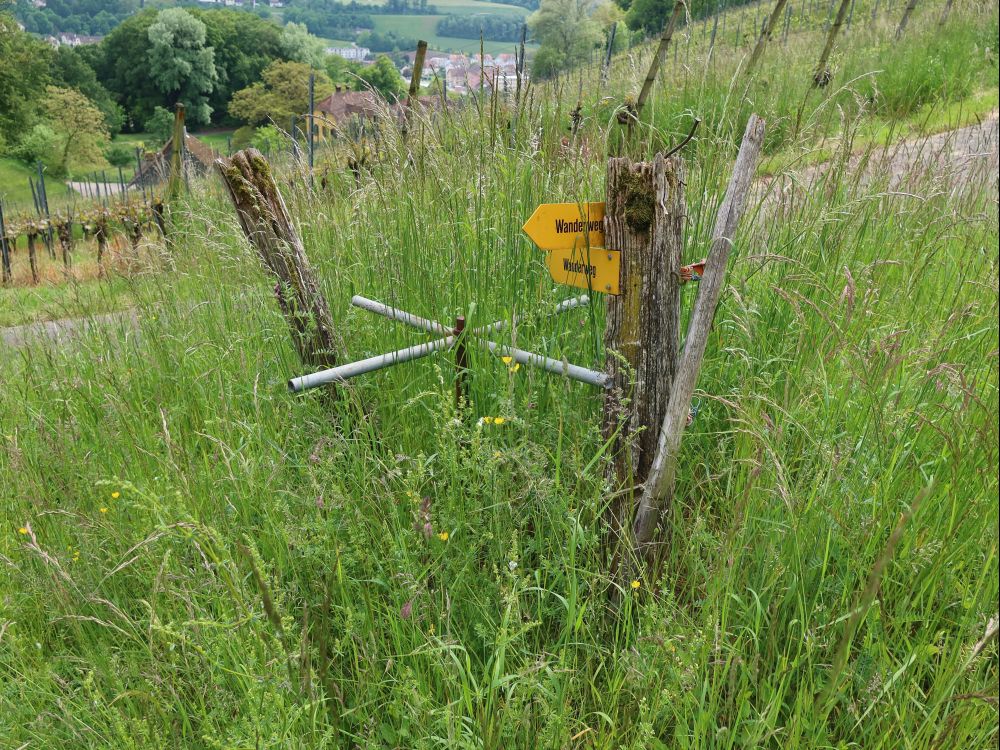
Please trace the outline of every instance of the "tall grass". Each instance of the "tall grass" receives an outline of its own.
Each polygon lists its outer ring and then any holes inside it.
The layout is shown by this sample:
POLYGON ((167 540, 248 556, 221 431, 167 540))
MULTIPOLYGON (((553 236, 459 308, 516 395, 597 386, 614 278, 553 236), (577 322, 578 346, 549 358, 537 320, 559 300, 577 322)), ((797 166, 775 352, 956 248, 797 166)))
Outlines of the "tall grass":
MULTIPOLYGON (((700 381, 702 410, 685 438, 670 554, 661 569, 610 607, 599 520, 607 495, 600 458, 600 393, 472 350, 469 413, 456 413, 449 357, 428 358, 357 380, 335 405, 318 394, 289 395, 283 381, 300 368, 270 289, 226 204, 207 182, 180 208, 171 271, 128 281, 140 322, 93 330, 70 346, 28 348, 6 357, 0 379, 0 592, 0 738, 13 747, 646 748, 993 747, 997 740, 997 646, 972 654, 998 604, 996 163, 980 160, 959 176, 935 166, 893 175, 881 149, 848 158, 862 118, 843 116, 836 158, 805 187, 796 171, 762 183, 736 243, 731 276, 700 381)), ((472 326, 518 315, 519 324, 497 338, 590 367, 601 364, 602 305, 544 317, 570 290, 554 286, 519 226, 539 201, 598 199, 603 193, 603 154, 560 147, 567 110, 539 89, 511 144, 510 115, 498 101, 418 123, 407 142, 385 127, 360 178, 332 169, 324 192, 290 173, 282 185, 353 359, 415 343, 423 335, 347 306, 357 292, 444 322, 464 313, 472 326)), ((701 258, 735 150, 732 131, 748 104, 734 94, 705 123, 687 164, 688 259, 701 258)), ((663 134, 676 110, 668 92, 652 116, 663 134)), ((579 140, 597 145, 607 135, 594 116, 579 140)), ((803 132, 789 147, 811 145, 803 132)))

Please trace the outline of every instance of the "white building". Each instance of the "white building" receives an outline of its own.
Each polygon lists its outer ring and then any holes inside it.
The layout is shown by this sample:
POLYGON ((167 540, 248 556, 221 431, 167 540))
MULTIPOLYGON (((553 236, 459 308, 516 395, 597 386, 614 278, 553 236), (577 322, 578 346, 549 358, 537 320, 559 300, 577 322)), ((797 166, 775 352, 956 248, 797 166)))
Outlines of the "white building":
POLYGON ((369 48, 355 46, 348 47, 329 47, 325 50, 327 54, 335 55, 347 60, 352 61, 361 62, 370 56, 371 52, 369 48))

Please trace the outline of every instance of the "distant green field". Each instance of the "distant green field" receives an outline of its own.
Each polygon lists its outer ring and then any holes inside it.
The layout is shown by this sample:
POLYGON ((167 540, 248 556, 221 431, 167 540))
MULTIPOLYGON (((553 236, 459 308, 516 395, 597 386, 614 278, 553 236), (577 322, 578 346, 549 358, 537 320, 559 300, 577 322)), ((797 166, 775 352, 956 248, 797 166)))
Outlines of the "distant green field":
MULTIPOLYGON (((382 32, 393 32, 410 38, 417 37, 427 41, 432 50, 471 53, 480 51, 480 41, 476 39, 468 39, 440 36, 436 32, 437 22, 445 16, 439 15, 416 16, 412 15, 373 15, 376 30, 382 32)), ((483 46, 487 54, 498 54, 504 52, 514 52, 515 42, 484 41, 483 46)), ((492 13, 492 7, 506 7, 483 2, 474 7, 487 6, 492 13)), ((505 6, 516 14, 521 9, 505 6)), ((457 12, 459 6, 454 6, 457 12)), ((473 7, 468 5, 460 7, 473 7)))

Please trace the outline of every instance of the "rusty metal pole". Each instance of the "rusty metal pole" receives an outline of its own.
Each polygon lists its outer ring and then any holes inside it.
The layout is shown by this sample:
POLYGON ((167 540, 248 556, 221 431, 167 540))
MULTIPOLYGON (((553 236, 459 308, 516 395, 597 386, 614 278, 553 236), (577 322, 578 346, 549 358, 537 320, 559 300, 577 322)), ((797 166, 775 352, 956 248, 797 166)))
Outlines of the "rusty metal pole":
POLYGON ((465 316, 456 316, 453 333, 456 338, 455 351, 455 365, 456 373, 455 388, 456 410, 461 410, 463 400, 468 398, 465 392, 465 374, 467 370, 467 351, 464 333, 466 325, 465 316))

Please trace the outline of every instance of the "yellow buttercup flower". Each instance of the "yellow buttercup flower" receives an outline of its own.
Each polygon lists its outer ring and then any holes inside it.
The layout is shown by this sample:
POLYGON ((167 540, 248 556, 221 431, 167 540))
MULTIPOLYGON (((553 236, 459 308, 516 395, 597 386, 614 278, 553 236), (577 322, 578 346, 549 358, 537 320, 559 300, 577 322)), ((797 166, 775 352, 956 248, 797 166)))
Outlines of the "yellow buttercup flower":
POLYGON ((631 584, 630 584, 632 589, 634 590, 638 590, 639 589, 641 585, 640 581, 636 580, 632 580, 631 584))
POLYGON ((439 541, 446 542, 449 538, 449 532, 445 531, 443 531, 438 534, 439 541))
POLYGON ((109 509, 105 506, 103 506, 99 508, 100 513, 105 514, 107 513, 109 509))
POLYGON ((505 418, 503 417, 497 417, 493 418, 493 424, 497 425, 501 425, 505 422, 505 418))
POLYGON ((504 364, 509 365, 513 362, 513 357, 509 356, 505 356, 501 357, 501 359, 504 364))
POLYGON ((117 499, 121 496, 119 491, 115 491, 111 493, 111 498, 113 499, 117 499))
POLYGON ((25 527, 21 527, 18 529, 18 533, 22 535, 27 535, 29 530, 25 527))

